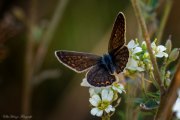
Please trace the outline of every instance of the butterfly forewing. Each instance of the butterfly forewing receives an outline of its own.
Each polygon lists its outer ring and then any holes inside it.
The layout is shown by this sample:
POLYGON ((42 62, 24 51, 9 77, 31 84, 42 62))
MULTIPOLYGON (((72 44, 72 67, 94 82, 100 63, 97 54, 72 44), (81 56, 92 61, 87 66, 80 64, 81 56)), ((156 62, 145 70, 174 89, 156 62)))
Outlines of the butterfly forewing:
POLYGON ((63 64, 73 70, 77 72, 83 72, 87 70, 89 68, 97 64, 99 60, 102 57, 88 53, 79 52, 69 51, 56 51, 55 54, 58 60, 63 64))
POLYGON ((129 51, 127 47, 128 46, 123 46, 122 48, 118 50, 113 52, 110 54, 112 58, 112 60, 115 65, 115 70, 117 74, 120 74, 118 73, 123 72, 124 68, 125 68, 129 58, 129 51))
POLYGON ((116 81, 116 80, 115 76, 110 74, 103 64, 99 65, 97 65, 93 67, 90 70, 87 74, 87 77, 86 75, 88 83, 92 85, 92 86, 99 87, 104 87, 110 85, 114 82, 116 81))
POLYGON ((118 48, 121 48, 125 43, 125 28, 126 30, 125 26, 126 28, 125 23, 125 18, 123 14, 123 13, 120 12, 117 17, 114 24, 110 39, 108 47, 108 52, 110 52, 118 48))

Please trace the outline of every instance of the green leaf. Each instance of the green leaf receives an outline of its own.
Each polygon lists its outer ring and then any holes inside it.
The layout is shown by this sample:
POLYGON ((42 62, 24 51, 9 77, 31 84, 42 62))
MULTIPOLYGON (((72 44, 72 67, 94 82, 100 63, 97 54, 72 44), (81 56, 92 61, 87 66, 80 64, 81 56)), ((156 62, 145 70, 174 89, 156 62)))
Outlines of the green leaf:
POLYGON ((144 103, 147 108, 152 109, 156 109, 159 105, 159 101, 157 101, 154 99, 150 99, 144 103))

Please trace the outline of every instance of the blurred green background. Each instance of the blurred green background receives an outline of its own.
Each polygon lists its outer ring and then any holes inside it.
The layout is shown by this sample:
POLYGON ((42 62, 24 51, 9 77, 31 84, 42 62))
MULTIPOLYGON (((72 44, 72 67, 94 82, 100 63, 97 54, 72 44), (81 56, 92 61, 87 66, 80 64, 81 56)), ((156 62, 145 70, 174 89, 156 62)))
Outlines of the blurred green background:
MULTIPOLYGON (((16 116, 25 115, 31 115, 33 120, 87 120, 98 119, 90 115, 89 98, 88 88, 81 87, 80 84, 85 74, 78 74, 70 70, 59 63, 54 54, 54 51, 59 50, 68 50, 88 52, 92 52, 100 55, 107 52, 107 46, 113 23, 119 11, 123 12, 125 14, 127 22, 127 42, 132 39, 139 37, 138 25, 131 4, 130 0, 25 0, 1 0, 0 3, 0 119, 4 119, 4 115, 12 115, 16 116), (50 34, 52 37, 48 38, 49 42, 45 46, 46 52, 42 54, 37 52, 45 39, 45 38, 49 29, 53 29, 50 34), (52 19, 57 20, 52 28, 52 19), (62 17, 58 18, 54 18, 58 13, 62 17), (40 64, 36 64, 36 58, 40 60, 40 64), (55 14, 59 5, 61 10, 55 14), (30 59, 26 57, 30 55, 30 59), (41 65, 36 69, 37 65, 41 65), (28 52, 29 49, 32 52, 28 52)), ((174 0, 167 22, 165 26, 162 38, 162 43, 163 45, 171 33, 172 36, 173 47, 179 47, 180 29, 180 12, 178 14, 180 1, 174 0)), ((150 29, 155 23, 155 29, 158 29, 158 25, 160 24, 165 5, 162 5, 157 12, 158 13, 154 24, 149 23, 150 29)), ((115 113, 113 119, 116 120, 121 118, 119 113, 115 113)), ((153 0, 142 0, 145 2, 152 1, 156 3, 159 1, 153 0)), ((126 112, 124 107, 122 107, 122 111, 126 112)), ((152 40, 157 36, 152 36, 152 40)), ((126 104, 126 101, 121 102, 126 104)))

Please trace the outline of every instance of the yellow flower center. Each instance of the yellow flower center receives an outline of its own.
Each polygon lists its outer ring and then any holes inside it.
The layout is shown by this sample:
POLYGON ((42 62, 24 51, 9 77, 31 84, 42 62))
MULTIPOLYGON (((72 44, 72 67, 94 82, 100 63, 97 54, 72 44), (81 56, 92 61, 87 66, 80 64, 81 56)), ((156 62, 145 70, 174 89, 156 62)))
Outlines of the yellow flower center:
POLYGON ((105 110, 110 104, 110 102, 106 100, 104 101, 99 102, 98 107, 100 110, 105 110))

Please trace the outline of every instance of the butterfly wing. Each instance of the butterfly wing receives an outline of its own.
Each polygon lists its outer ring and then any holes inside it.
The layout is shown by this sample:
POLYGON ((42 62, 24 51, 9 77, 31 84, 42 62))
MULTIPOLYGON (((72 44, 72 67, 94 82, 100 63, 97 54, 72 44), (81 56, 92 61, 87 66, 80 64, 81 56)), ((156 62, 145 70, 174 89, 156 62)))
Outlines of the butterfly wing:
POLYGON ((117 74, 118 74, 123 71, 126 66, 127 62, 128 62, 129 54, 128 48, 125 46, 124 45, 126 41, 125 40, 126 25, 125 24, 125 18, 123 14, 123 13, 120 12, 117 17, 114 24, 112 32, 109 43, 108 50, 109 53, 111 57, 116 69, 115 70, 117 74))
POLYGON ((101 57, 99 56, 88 53, 79 52, 69 51, 57 51, 56 50, 55 55, 60 62, 69 68, 75 71, 76 72, 83 72, 87 70, 89 68, 93 66, 98 63, 98 62, 101 57))
POLYGON ((116 79, 114 75, 109 74, 109 73, 106 67, 102 64, 101 65, 97 65, 93 66, 87 74, 86 76, 87 78, 88 83, 92 85, 92 86, 99 87, 104 87, 110 85, 114 82, 116 81, 116 79))
POLYGON ((126 28, 125 23, 125 18, 123 14, 123 13, 120 12, 117 17, 114 24, 110 39, 108 48, 108 52, 110 52, 114 50, 122 47, 125 43, 125 28, 126 30, 125 26, 126 28))
POLYGON ((115 70, 117 74, 118 74, 123 71, 126 66, 127 63, 129 58, 129 51, 127 47, 128 46, 123 46, 122 48, 110 53, 110 55, 114 64, 115 64, 115 70))

